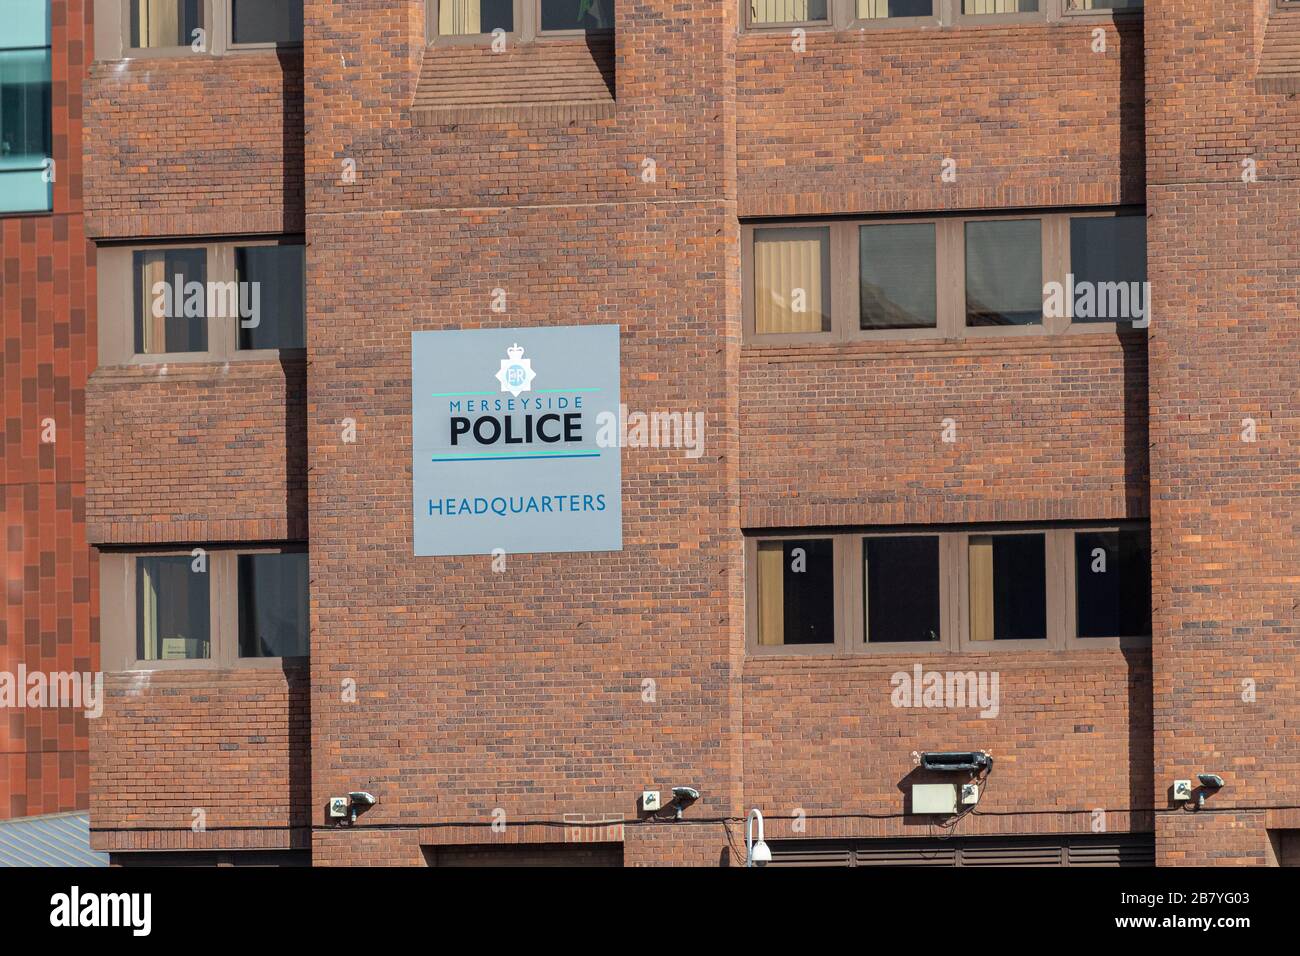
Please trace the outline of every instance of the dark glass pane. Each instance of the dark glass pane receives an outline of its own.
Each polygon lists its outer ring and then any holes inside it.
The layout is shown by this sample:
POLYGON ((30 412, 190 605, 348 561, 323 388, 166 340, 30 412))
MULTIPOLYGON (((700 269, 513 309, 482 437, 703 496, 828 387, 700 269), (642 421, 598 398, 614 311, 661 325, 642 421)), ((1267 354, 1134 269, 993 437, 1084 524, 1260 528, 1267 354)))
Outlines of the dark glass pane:
POLYGON ((239 652, 241 657, 291 657, 307 655, 309 621, 308 598, 308 556, 305 552, 243 555, 238 556, 239 612, 239 652))
POLYGON ((863 225, 859 230, 860 266, 860 328, 865 329, 934 328, 937 323, 936 298, 936 250, 935 227, 933 223, 863 225))
POLYGON ((614 9, 613 0, 541 0, 541 29, 545 31, 574 30, 601 30, 614 29, 614 9))
POLYGON ((239 302, 239 348, 244 349, 305 348, 305 248, 299 245, 236 247, 235 257, 239 302))
POLYGON ((965 227, 966 253, 966 321, 968 326, 993 326, 1042 324, 1043 298, 1041 219, 969 222, 965 227))
POLYGON ((12 169, 39 170, 51 151, 51 55, 49 49, 0 51, 0 173, 12 169))
POLYGON ((1146 236, 1146 215, 1102 217, 1075 217, 1070 219, 1070 243, 1071 271, 1075 281, 1074 321, 1130 321, 1144 319, 1148 305, 1143 285, 1147 279, 1146 236), (1091 290, 1087 299, 1080 298, 1085 282, 1091 290))
POLYGON ((133 255, 134 317, 134 349, 137 355, 207 351, 207 320, 206 250, 199 248, 183 249, 137 250, 133 255))
POLYGON ((301 42, 303 35, 303 19, 302 0, 232 0, 232 39, 235 44, 283 42, 288 43, 301 42))
POLYGON ((138 660, 210 659, 210 601, 208 572, 193 570, 194 558, 189 555, 138 557, 136 567, 136 631, 138 660))
POLYGON ((833 644, 835 639, 834 551, 832 539, 801 540, 761 542, 758 547, 759 644, 771 646, 805 644, 833 644))
POLYGON ((864 538, 866 638, 870 643, 913 641, 939 641, 941 636, 940 608, 939 537, 931 536, 864 538))
POLYGON ((182 46, 190 46, 194 40, 193 31, 203 27, 202 0, 128 0, 130 7, 130 46, 134 48, 160 48, 182 46))
POLYGON ((1149 531, 1127 530, 1092 532, 1076 532, 1075 537, 1077 632, 1079 637, 1139 637, 1151 635, 1151 573, 1149 531))
POLYGON ((969 603, 970 639, 974 642, 993 640, 1034 640, 1046 638, 1046 597, 1045 536, 1041 534, 1008 534, 1004 535, 972 535, 969 544, 969 603))

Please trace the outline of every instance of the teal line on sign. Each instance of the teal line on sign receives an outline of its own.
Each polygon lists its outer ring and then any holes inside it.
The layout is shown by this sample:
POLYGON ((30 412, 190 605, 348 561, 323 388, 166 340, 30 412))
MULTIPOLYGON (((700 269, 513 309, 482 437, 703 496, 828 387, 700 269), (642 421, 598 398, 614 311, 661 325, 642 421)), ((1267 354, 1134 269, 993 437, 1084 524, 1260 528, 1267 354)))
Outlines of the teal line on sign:
POLYGON ((432 458, 431 462, 497 461, 501 460, 536 459, 589 458, 600 457, 602 453, 568 453, 522 452, 510 455, 469 457, 460 456, 443 458, 432 458))
MULTIPOLYGON (((489 391, 456 391, 452 392, 431 393, 431 397, 437 398, 463 396, 497 396, 506 393, 489 391)), ((533 390, 539 394, 599 392, 601 388, 559 388, 557 389, 545 389, 533 390)))

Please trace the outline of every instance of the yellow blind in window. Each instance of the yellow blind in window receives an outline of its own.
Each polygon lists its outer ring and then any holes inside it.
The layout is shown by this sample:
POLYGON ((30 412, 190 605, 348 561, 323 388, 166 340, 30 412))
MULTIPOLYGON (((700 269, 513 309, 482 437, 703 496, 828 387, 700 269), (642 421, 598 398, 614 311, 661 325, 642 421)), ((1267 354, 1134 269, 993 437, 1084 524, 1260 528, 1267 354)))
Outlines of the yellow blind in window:
POLYGON ((781 542, 761 542, 758 546, 757 586, 758 592, 758 644, 765 646, 780 645, 784 643, 784 611, 783 592, 784 570, 783 559, 784 551, 781 542))
POLYGON ((144 48, 169 47, 178 45, 180 3, 176 0, 136 0, 138 5, 139 47, 144 48))
POLYGON ((816 235, 800 230, 788 230, 772 238, 754 239, 755 298, 755 332, 760 333, 822 332, 823 298, 823 241, 816 235))
POLYGON ((444 36, 477 34, 481 32, 481 0, 439 0, 439 15, 438 26, 439 34, 444 36))
POLYGON ((864 19, 888 18, 889 14, 888 6, 889 0, 857 0, 857 19, 864 19))
POLYGON ((993 542, 991 536, 977 535, 969 538, 969 579, 970 635, 971 641, 988 641, 994 639, 993 560, 993 542))
POLYGON ((770 23, 803 22, 809 19, 809 0, 751 0, 751 22, 757 24, 770 23))
POLYGON ((964 13, 971 15, 1014 13, 1020 12, 1019 0, 964 0, 964 13))

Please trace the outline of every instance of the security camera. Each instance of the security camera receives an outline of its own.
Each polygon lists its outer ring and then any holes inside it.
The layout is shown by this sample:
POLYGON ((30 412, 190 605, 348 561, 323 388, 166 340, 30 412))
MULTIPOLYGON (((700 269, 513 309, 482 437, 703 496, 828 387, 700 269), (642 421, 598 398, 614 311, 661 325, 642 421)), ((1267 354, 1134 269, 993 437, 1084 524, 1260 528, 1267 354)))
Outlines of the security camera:
POLYGON ((358 816, 366 810, 377 803, 377 799, 369 792, 361 791, 356 791, 348 793, 349 807, 349 824, 355 823, 358 816))
POLYGON ((675 810, 675 819, 682 820, 684 807, 699 799, 700 795, 699 791, 692 787, 682 786, 672 788, 674 798, 672 806, 675 810))
POLYGON ((1198 779, 1203 788, 1197 791, 1197 809, 1201 809, 1205 806, 1206 794, 1206 790, 1211 790, 1216 791, 1220 789, 1224 786, 1224 782, 1221 777, 1215 774, 1207 774, 1203 773, 1197 775, 1198 779))

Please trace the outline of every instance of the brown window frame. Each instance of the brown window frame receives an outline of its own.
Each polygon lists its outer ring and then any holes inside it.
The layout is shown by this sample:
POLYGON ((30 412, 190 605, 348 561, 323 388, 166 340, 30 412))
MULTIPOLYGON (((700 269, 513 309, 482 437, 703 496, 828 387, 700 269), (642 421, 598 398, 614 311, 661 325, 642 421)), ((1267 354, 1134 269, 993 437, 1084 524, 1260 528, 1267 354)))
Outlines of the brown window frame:
POLYGON ((1128 321, 1074 321, 1070 316, 1044 317, 1040 324, 984 327, 966 325, 965 280, 966 264, 965 225, 970 222, 1034 219, 1041 220, 1043 288, 1050 282, 1064 283, 1071 269, 1070 244, 1070 219, 1146 214, 1142 206, 1117 207, 1039 210, 1003 210, 994 212, 946 215, 888 215, 865 217, 749 220, 741 223, 742 323, 744 345, 753 348, 841 344, 850 342, 993 339, 1010 337, 1139 332, 1145 329, 1128 321), (935 328, 903 329, 860 329, 859 230, 861 226, 932 222, 936 237, 936 291, 937 319, 935 328), (754 231, 764 228, 829 228, 829 303, 832 324, 829 331, 794 333, 755 333, 754 231))
POLYGON ((197 248, 205 249, 207 260, 207 282, 235 281, 235 248, 280 245, 303 246, 306 256, 306 245, 303 236, 286 235, 214 240, 202 238, 104 244, 97 248, 98 340, 97 367, 136 365, 254 361, 305 355, 305 348, 258 349, 244 350, 239 348, 239 321, 232 317, 207 317, 208 349, 202 352, 137 353, 134 349, 135 312, 133 255, 138 251, 197 248))
MULTIPOLYGON (((594 30, 541 30, 541 0, 512 0, 515 30, 504 33, 506 37, 515 43, 526 44, 549 40, 570 40, 591 36, 610 36, 616 31, 613 27, 594 30)), ((437 29, 439 0, 425 0, 425 40, 427 46, 486 46, 492 43, 493 33, 441 35, 437 29)), ((616 15, 619 0, 614 0, 616 15)))
POLYGON ((118 551, 101 551, 99 556, 101 597, 101 665, 104 672, 183 670, 280 669, 288 664, 305 663, 311 654, 295 657, 242 657, 239 653, 239 608, 238 559, 239 555, 277 553, 308 553, 307 544, 297 543, 232 545, 230 546, 164 546, 118 551), (211 657, 203 659, 167 660, 141 660, 138 655, 138 635, 136 629, 136 597, 138 558, 191 556, 195 548, 202 548, 206 555, 209 581, 209 626, 211 657))
POLYGON ((1032 23, 1056 24, 1080 19, 1104 22, 1120 18, 1143 15, 1144 9, 1122 10, 1069 10, 1067 0, 1040 0, 1038 12, 1003 14, 963 14, 963 0, 934 0, 932 16, 876 18, 857 18, 857 0, 828 0, 827 20, 791 21, 779 23, 753 23, 750 0, 739 0, 741 31, 758 33, 786 33, 797 28, 810 32, 829 32, 900 29, 906 30, 1009 25, 1032 23))
POLYGON ((202 0, 204 28, 207 32, 207 49, 201 53, 193 50, 191 45, 148 48, 130 47, 130 18, 131 0, 94 0, 95 42, 95 59, 99 61, 126 59, 193 57, 217 57, 234 54, 281 50, 302 50, 302 41, 279 41, 272 43, 257 43, 237 44, 233 42, 233 3, 229 0, 202 0))
POLYGON ((1120 521, 945 527, 831 528, 819 531, 767 531, 744 534, 746 655, 752 657, 818 657, 847 658, 876 655, 957 654, 969 656, 1024 652, 1072 652, 1080 650, 1151 647, 1151 636, 1078 638, 1075 591, 1074 540, 1075 533, 1137 529, 1149 532, 1149 521, 1127 520, 1120 521), (862 542, 866 538, 936 535, 939 539, 941 636, 939 641, 871 643, 867 638, 863 599, 862 542), (972 535, 1040 534, 1044 539, 1046 631, 1044 639, 971 641, 970 637, 969 544, 972 535), (758 644, 758 545, 766 541, 793 541, 831 538, 833 543, 835 595, 835 641, 826 644, 766 645, 758 644))

